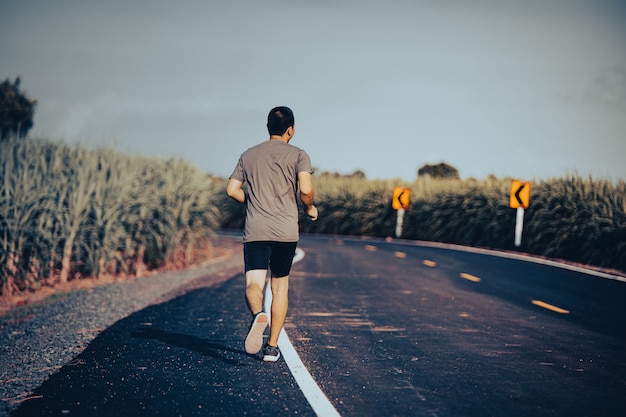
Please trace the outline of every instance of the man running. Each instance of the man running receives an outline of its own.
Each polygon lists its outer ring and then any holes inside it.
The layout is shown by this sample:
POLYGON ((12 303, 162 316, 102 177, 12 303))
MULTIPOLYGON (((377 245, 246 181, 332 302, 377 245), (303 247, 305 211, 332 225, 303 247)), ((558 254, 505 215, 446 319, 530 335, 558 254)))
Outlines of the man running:
POLYGON ((270 334, 267 343, 263 349, 263 361, 276 362, 279 358, 278 338, 285 321, 288 308, 288 291, 289 275, 299 236, 297 196, 298 191, 306 213, 313 222, 318 216, 318 209, 313 205, 314 193, 311 176, 313 172, 308 154, 303 150, 289 144, 295 133, 293 112, 287 107, 276 107, 269 112, 267 123, 269 139, 243 152, 228 182, 226 192, 231 198, 246 205, 246 218, 243 236, 246 288, 245 294, 248 307, 253 317, 245 343, 246 353, 257 354, 263 346, 263 334, 268 324, 268 316, 263 310, 263 295, 268 267, 271 272, 271 286, 272 296, 270 334))

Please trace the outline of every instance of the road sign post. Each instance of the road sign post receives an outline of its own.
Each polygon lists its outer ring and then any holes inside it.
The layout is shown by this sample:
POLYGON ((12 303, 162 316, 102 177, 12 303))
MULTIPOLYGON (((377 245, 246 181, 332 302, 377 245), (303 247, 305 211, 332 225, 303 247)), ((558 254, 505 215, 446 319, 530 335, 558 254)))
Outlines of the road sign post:
POLYGON ((396 237, 399 238, 401 237, 403 224, 403 218, 406 210, 409 206, 410 200, 410 189, 406 187, 395 187, 393 192, 392 201, 392 208, 397 211, 397 218, 395 232, 396 237))
POLYGON ((524 207, 518 207, 517 210, 516 215, 515 238, 514 242, 516 247, 522 246, 521 245, 521 240, 523 228, 524 211, 524 207))
POLYGON ((403 219, 405 211, 403 208, 401 208, 397 210, 397 218, 395 232, 396 237, 399 238, 401 237, 403 224, 403 219))
POLYGON ((510 207, 517 209, 516 215, 515 238, 514 242, 516 247, 521 246, 521 240, 523 228, 524 209, 529 207, 530 189, 530 183, 514 180, 512 182, 510 197, 510 207))

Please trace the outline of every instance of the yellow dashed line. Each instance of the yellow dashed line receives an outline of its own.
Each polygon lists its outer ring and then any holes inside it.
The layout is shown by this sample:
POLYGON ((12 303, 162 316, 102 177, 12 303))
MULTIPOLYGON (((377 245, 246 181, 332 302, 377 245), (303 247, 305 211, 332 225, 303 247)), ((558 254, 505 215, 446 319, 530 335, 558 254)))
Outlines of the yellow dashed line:
POLYGON ((533 304, 546 309, 562 314, 569 314, 570 311, 555 306, 544 302, 539 300, 532 300, 532 304, 533 304))
POLYGON ((368 251, 373 252, 377 251, 377 247, 372 245, 365 245, 365 249, 368 251))
POLYGON ((429 260, 423 260, 422 263, 427 266, 430 267, 434 267, 438 264, 436 262, 429 260))
POLYGON ((461 278, 474 282, 480 282, 481 280, 480 278, 467 273, 461 273, 460 276, 461 278))
POLYGON ((394 253, 395 257, 400 258, 406 258, 407 256, 407 254, 406 253, 397 251, 397 252, 394 253))
POLYGON ((372 328, 372 331, 379 332, 396 332, 403 331, 406 329, 397 327, 389 326, 378 326, 372 328))

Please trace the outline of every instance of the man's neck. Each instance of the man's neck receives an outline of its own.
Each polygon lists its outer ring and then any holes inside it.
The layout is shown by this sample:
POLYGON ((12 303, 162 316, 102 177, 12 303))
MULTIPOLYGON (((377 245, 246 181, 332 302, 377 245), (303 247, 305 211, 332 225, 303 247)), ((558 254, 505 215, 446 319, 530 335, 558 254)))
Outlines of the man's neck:
POLYGON ((280 136, 282 135, 271 135, 269 139, 272 140, 277 140, 282 141, 286 143, 288 143, 291 138, 286 135, 280 136))

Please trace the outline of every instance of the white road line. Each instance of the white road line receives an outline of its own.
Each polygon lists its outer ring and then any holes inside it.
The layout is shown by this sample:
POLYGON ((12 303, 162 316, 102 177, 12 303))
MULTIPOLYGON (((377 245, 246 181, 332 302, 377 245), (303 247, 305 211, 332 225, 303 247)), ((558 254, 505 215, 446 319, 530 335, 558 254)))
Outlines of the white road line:
MULTIPOLYGON (((340 415, 314 380, 306 368, 289 339, 283 328, 279 336, 279 346, 283 357, 294 378, 317 416, 332 417, 340 415)), ((265 310, 271 321, 271 307, 272 297, 270 285, 266 285, 265 298, 265 310)), ((294 257, 294 264, 304 258, 304 251, 298 248, 294 257)))

